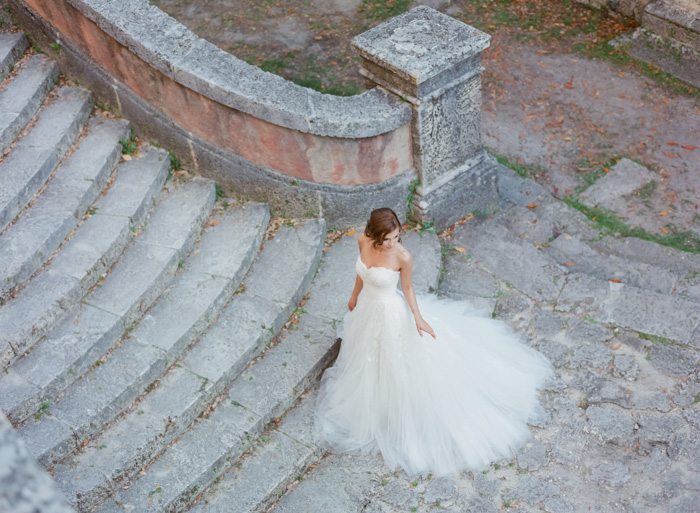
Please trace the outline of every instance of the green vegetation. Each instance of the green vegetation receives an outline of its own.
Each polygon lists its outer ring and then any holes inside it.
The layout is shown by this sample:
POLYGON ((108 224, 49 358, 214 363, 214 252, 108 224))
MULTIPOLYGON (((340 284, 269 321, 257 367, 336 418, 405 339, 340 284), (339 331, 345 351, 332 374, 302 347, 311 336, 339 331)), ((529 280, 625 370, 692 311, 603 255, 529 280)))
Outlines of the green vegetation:
POLYGON ((513 162, 506 157, 498 154, 486 148, 486 149, 491 155, 495 157, 499 164, 500 164, 511 169, 524 178, 527 178, 533 175, 546 173, 546 169, 542 166, 527 164, 521 164, 513 162))
POLYGON ((664 228, 670 233, 662 235, 652 234, 639 227, 632 228, 621 219, 617 213, 601 207, 589 207, 580 202, 578 198, 571 196, 561 198, 567 205, 584 213, 590 220, 595 222, 602 235, 612 235, 624 237, 634 237, 649 241, 683 251, 700 254, 700 236, 689 230, 682 231, 670 223, 664 228))
POLYGON ((685 96, 700 100, 700 90, 655 66, 636 59, 628 54, 625 44, 617 48, 610 45, 605 41, 602 41, 590 46, 583 43, 577 43, 573 45, 573 50, 583 54, 590 58, 606 60, 618 67, 624 67, 631 68, 647 77, 672 92, 673 94, 685 96))
POLYGON ((45 401, 40 407, 36 414, 35 415, 35 419, 39 420, 42 416, 51 405, 52 403, 49 401, 45 401))
POLYGON ((421 183, 419 179, 413 179, 408 186, 408 194, 406 199, 409 215, 410 217, 413 213, 413 200, 417 191, 417 189, 421 183))
POLYGON ((666 345, 670 345, 671 341, 670 340, 666 338, 661 336, 657 336, 640 332, 639 334, 639 338, 645 340, 651 341, 653 343, 660 343, 666 345))
POLYGON ((373 21, 381 21, 398 15, 407 11, 411 3, 411 0, 362 0, 361 6, 358 9, 358 13, 362 18, 373 21))
POLYGON ((119 142, 122 147, 122 154, 127 154, 131 156, 137 151, 138 147, 133 131, 131 130, 128 138, 120 141, 119 142))

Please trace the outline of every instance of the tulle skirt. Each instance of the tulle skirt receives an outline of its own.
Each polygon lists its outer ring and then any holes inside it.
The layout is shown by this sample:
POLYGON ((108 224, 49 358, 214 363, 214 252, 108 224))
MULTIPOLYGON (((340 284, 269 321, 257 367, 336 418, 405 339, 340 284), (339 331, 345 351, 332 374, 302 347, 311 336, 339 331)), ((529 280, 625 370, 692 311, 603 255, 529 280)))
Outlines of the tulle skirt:
POLYGON ((401 467, 410 475, 426 472, 442 475, 468 470, 478 470, 494 461, 510 457, 531 435, 527 422, 536 408, 540 389, 554 369, 544 356, 519 341, 518 336, 506 324, 472 308, 466 302, 441 299, 428 295, 417 297, 421 314, 436 332, 436 340, 426 334, 419 337, 413 316, 403 296, 397 293, 368 296, 363 291, 354 310, 347 313, 338 331, 342 341, 338 359, 322 376, 316 405, 315 426, 337 453, 381 454, 389 468, 401 467))

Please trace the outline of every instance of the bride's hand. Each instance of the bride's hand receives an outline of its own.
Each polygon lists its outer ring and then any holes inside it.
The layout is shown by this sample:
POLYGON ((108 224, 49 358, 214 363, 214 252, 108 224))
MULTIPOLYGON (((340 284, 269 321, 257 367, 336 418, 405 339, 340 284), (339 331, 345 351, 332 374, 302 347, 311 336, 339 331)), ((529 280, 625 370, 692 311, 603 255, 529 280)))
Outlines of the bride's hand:
POLYGON ((426 322, 421 318, 417 319, 416 320, 416 327, 418 331, 419 335, 423 336, 423 331, 431 335, 434 339, 436 338, 433 330, 427 322, 426 322))
POLYGON ((357 303, 357 298, 355 297, 351 297, 348 303, 348 307, 349 311, 353 311, 357 303))

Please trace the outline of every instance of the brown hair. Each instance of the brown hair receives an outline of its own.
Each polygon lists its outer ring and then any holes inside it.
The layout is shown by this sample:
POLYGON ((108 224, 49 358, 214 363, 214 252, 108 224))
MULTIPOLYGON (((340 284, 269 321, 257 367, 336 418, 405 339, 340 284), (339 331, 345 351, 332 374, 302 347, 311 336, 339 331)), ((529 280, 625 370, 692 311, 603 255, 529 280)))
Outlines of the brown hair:
POLYGON ((385 236, 389 233, 398 228, 400 230, 402 226, 397 215, 391 208, 384 207, 373 210, 367 223, 364 233, 372 242, 375 247, 382 244, 385 236))

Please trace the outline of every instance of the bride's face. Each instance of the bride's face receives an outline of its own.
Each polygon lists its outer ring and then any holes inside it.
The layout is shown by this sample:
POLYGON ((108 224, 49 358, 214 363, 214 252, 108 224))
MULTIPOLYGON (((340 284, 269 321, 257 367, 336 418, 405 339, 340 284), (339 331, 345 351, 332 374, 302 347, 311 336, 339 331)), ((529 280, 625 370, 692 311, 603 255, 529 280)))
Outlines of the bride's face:
POLYGON ((381 246, 385 249, 390 250, 398 243, 399 239, 399 230, 398 228, 385 235, 384 239, 381 246))

